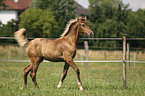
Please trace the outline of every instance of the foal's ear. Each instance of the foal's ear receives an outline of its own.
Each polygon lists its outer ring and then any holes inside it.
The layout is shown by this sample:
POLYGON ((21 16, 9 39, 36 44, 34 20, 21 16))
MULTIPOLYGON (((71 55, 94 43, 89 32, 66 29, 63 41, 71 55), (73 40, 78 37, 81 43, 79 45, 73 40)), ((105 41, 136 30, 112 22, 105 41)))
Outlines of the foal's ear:
POLYGON ((84 18, 86 22, 87 18, 87 17, 85 16, 84 18))
POLYGON ((77 21, 79 21, 79 18, 76 16, 77 21))

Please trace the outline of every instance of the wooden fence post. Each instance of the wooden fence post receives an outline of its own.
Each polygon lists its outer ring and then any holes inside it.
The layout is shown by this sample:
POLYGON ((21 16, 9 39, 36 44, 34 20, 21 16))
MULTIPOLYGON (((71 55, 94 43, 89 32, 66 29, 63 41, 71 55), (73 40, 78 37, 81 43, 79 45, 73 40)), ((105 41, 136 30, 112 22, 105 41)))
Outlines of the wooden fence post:
MULTIPOLYGON (((85 56, 87 62, 88 60, 88 48, 89 50, 88 45, 88 41, 84 41, 85 49, 85 56)), ((86 61, 85 66, 88 67, 88 62, 87 63, 86 61)))
POLYGON ((126 89, 126 64, 125 60, 126 56, 126 38, 127 37, 123 36, 123 89, 126 89))
POLYGON ((135 63, 136 59, 135 58, 136 58, 135 53, 134 51, 134 67, 135 67, 135 63))
MULTIPOLYGON (((127 61, 130 61, 130 47, 128 42, 127 45, 127 61)), ((130 62, 128 62, 128 68, 130 68, 130 62)))
POLYGON ((8 58, 9 61, 11 57, 11 54, 10 45, 9 47, 8 58))
POLYGON ((106 49, 104 52, 104 58, 106 61, 106 49))
MULTIPOLYGON (((83 60, 83 53, 80 54, 81 60, 82 62, 83 60)), ((81 64, 83 65, 83 61, 81 64)))
POLYGON ((138 53, 139 53, 137 49, 136 56, 136 60, 138 60, 138 53))

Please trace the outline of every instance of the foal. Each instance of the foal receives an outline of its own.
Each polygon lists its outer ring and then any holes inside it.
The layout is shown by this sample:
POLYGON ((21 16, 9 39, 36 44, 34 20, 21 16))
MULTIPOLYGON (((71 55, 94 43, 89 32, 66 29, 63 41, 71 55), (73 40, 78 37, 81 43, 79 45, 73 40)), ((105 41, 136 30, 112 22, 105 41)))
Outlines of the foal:
POLYGON ((21 29, 18 31, 14 33, 15 37, 18 42, 20 46, 24 46, 26 43, 26 51, 27 55, 31 62, 31 64, 24 69, 24 83, 23 88, 27 86, 27 76, 30 71, 30 76, 35 86, 39 88, 39 87, 36 81, 36 73, 39 65, 44 59, 47 60, 54 62, 65 62, 65 63, 62 76, 61 75, 61 79, 57 87, 58 88, 60 88, 62 83, 65 78, 67 74, 67 72, 70 66, 73 68, 76 73, 77 77, 78 85, 81 91, 82 90, 83 90, 82 84, 80 78, 80 72, 73 60, 73 59, 75 56, 76 52, 76 48, 79 34, 86 34, 89 36, 93 36, 94 33, 91 30, 88 26, 86 22, 86 17, 84 18, 77 18, 74 20, 70 20, 64 32, 61 36, 60 38, 52 40, 48 39, 43 39, 37 38, 31 41, 29 41, 27 40, 25 35, 26 33, 26 29, 21 29))

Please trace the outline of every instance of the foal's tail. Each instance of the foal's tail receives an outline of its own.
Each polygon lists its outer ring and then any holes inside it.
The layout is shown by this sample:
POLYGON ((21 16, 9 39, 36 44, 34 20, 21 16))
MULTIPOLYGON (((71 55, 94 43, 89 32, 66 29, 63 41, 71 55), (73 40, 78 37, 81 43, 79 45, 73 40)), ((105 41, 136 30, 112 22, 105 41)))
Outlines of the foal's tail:
POLYGON ((24 45, 28 43, 28 40, 26 38, 26 29, 23 28, 19 30, 14 33, 14 36, 17 41, 19 45, 23 47, 24 45))

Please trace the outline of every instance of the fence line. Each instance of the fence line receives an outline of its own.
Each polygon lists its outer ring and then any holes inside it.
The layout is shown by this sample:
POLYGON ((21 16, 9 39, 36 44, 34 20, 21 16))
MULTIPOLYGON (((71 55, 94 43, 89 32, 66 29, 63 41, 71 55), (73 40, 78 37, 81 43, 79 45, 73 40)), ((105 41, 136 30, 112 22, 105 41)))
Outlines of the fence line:
MULTIPOLYGON (((104 60, 100 61, 102 60, 98 61, 100 60, 96 61, 75 61, 73 62, 79 63, 83 63, 87 62, 88 63, 114 63, 112 62, 116 63, 120 63, 124 61, 120 60, 111 60, 105 61, 107 60, 103 61, 104 60)), ((1 61, 14 62, 30 62, 30 60, 0 60, 1 61)), ((124 62, 137 63, 145 63, 145 61, 126 61, 124 62)), ((50 61, 44 60, 43 62, 52 62, 50 61)))

